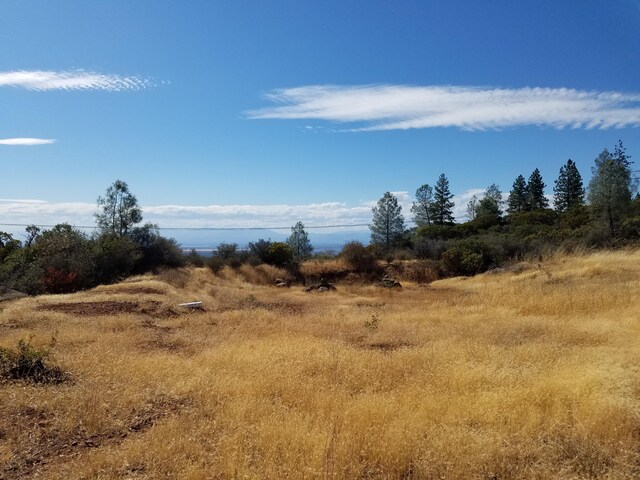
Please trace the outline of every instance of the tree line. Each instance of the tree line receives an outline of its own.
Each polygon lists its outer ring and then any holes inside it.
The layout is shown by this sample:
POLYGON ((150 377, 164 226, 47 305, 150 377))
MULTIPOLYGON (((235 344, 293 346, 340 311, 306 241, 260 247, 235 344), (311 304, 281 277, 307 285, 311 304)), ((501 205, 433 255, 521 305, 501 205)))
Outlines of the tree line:
POLYGON ((312 255, 313 247, 301 221, 291 227, 291 234, 285 242, 274 242, 262 239, 250 243, 248 251, 240 251, 235 243, 221 243, 208 261, 193 251, 186 255, 174 240, 161 236, 157 225, 150 223, 142 224, 143 216, 135 196, 130 191, 126 182, 117 179, 97 201, 98 211, 95 216, 97 229, 91 236, 65 222, 44 230, 35 225, 26 226, 24 243, 8 233, 0 231, 0 284, 19 291, 31 294, 52 293, 66 293, 122 280, 128 276, 166 268, 180 267, 189 264, 203 267, 206 262, 214 272, 227 265, 236 267, 244 263, 258 264, 263 263, 290 267, 312 255))
MULTIPOLYGON (((522 174, 517 176, 506 199, 498 185, 491 184, 481 196, 473 196, 466 206, 467 222, 456 223, 453 212, 454 204, 447 177, 442 173, 433 185, 423 184, 417 189, 411 211, 415 227, 407 228, 401 207, 396 197, 389 192, 384 193, 372 210, 371 239, 368 247, 357 242, 347 242, 340 253, 347 264, 362 273, 377 272, 376 262, 381 259, 416 259, 427 262, 442 275, 474 274, 508 261, 538 255, 548 249, 589 247, 606 248, 637 242, 640 238, 640 204, 630 156, 620 141, 611 152, 605 148, 595 160, 590 181, 586 189, 581 175, 572 159, 561 166, 553 187, 553 208, 545 192, 546 185, 539 170, 535 168, 526 180, 522 174)), ((313 247, 301 221, 292 226, 290 236, 283 242, 260 239, 249 244, 247 250, 239 250, 236 243, 221 243, 208 261, 193 251, 185 255, 175 241, 160 235, 158 226, 150 223, 142 224, 142 211, 125 181, 116 180, 97 201, 96 232, 90 236, 66 223, 44 231, 34 225, 26 227, 24 243, 0 231, 0 284, 28 293, 64 293, 121 280, 129 275, 190 264, 198 266, 207 265, 214 271, 247 263, 254 265, 265 263, 287 268, 295 274, 298 264, 313 255, 313 247)))
POLYGON ((474 195, 466 206, 467 221, 456 224, 453 213, 454 203, 446 174, 441 174, 433 186, 425 183, 417 189, 411 211, 416 226, 410 229, 406 227, 401 205, 395 196, 386 191, 372 211, 371 246, 381 257, 407 256, 438 261, 444 273, 459 274, 473 274, 504 261, 538 254, 545 249, 561 247, 569 249, 577 247, 613 247, 637 241, 640 237, 640 199, 637 194, 637 181, 633 175, 631 157, 620 140, 611 152, 605 148, 595 159, 587 189, 574 161, 570 159, 561 167, 553 188, 553 208, 545 192, 546 185, 538 168, 534 169, 527 180, 522 174, 517 176, 505 201, 501 190, 497 184, 490 185, 480 197, 474 195))

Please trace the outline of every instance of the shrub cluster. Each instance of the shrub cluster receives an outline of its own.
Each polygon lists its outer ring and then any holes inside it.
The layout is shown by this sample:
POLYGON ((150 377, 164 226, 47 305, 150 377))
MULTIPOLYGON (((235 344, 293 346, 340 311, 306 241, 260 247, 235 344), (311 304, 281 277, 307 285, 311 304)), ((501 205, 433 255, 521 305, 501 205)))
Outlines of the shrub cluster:
POLYGON ((32 345, 32 336, 29 340, 19 339, 16 349, 11 349, 0 346, 0 377, 4 380, 25 380, 37 383, 60 383, 66 379, 66 375, 59 367, 50 365, 48 360, 51 355, 51 351, 55 344, 56 340, 54 335, 48 348, 37 348, 32 345))
POLYGON ((184 255, 175 241, 161 236, 156 226, 150 224, 134 228, 126 235, 119 236, 111 232, 106 232, 90 236, 66 224, 60 224, 48 230, 40 232, 23 245, 7 234, 1 234, 3 239, 0 243, 0 283, 16 290, 30 294, 53 293, 68 293, 101 284, 116 282, 132 274, 138 274, 157 270, 162 267, 177 267, 185 264, 184 255))

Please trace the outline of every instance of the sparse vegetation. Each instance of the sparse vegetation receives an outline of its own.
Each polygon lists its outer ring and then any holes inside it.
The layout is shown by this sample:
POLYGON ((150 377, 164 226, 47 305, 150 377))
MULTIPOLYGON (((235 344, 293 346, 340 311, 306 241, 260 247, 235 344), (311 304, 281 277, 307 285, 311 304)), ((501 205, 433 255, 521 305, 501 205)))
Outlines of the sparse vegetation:
POLYGON ((332 295, 308 295, 301 288, 276 289, 269 280, 284 273, 272 266, 225 268, 216 276, 207 269, 174 269, 63 297, 30 297, 3 302, 0 312, 0 345, 14 352, 20 338, 45 339, 54 328, 59 331, 54 359, 72 373, 74 382, 62 385, 7 381, 0 385, 0 477, 8 479, 49 478, 365 478, 524 479, 635 478, 640 459, 640 420, 637 413, 640 288, 640 251, 617 251, 575 256, 555 255, 541 262, 524 262, 491 274, 441 280, 424 287, 404 280, 402 290, 382 289, 360 283, 341 283, 332 295), (190 299, 203 301, 203 311, 180 310, 176 305, 190 299))
POLYGON ((50 343, 47 347, 37 348, 32 344, 33 335, 28 340, 20 339, 17 343, 17 347, 13 349, 6 347, 0 347, 0 379, 7 380, 24 380, 39 383, 59 383, 66 378, 65 373, 58 367, 50 365, 48 360, 51 356, 51 352, 56 342, 56 337, 53 336, 50 343))

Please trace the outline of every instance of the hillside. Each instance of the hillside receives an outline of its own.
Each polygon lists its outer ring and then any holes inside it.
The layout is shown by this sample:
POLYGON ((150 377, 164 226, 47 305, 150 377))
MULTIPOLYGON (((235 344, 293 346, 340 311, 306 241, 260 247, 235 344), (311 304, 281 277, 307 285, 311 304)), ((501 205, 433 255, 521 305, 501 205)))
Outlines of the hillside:
POLYGON ((522 263, 500 272, 438 281, 425 286, 408 283, 400 290, 388 290, 369 285, 339 284, 337 292, 304 293, 300 287, 281 289, 245 281, 268 277, 246 269, 243 276, 226 268, 216 276, 207 269, 177 270, 131 278, 125 282, 71 295, 51 295, 0 302, 0 346, 14 349, 21 338, 40 348, 56 337, 49 362, 69 373, 62 383, 36 384, 20 381, 0 382, 0 479, 37 478, 192 478, 372 478, 519 479, 630 478, 640 475, 640 250, 567 257, 555 256, 542 264, 522 263), (204 310, 184 310, 178 303, 202 300, 204 310))

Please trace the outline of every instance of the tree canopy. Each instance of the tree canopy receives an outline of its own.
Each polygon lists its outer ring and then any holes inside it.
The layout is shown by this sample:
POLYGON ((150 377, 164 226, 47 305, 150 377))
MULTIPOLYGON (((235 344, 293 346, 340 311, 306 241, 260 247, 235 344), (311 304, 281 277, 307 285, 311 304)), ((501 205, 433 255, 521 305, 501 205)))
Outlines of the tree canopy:
POLYGON ((411 208, 411 211, 414 215, 414 220, 417 226, 420 227, 426 225, 431 225, 432 221, 431 217, 432 213, 434 198, 433 189, 429 184, 425 184, 416 189, 415 200, 411 208))
POLYGON ((546 186, 543 180, 540 172, 537 167, 532 173, 527 183, 528 203, 528 210, 538 210, 547 208, 549 204, 548 200, 545 196, 544 189, 546 186))
POLYGON ((290 247, 293 253, 293 257, 295 261, 299 261, 309 257, 313 250, 308 234, 305 230, 303 222, 298 221, 291 229, 291 233, 286 242, 290 247))
POLYGON ((612 154, 605 148, 595 160, 595 164, 592 170, 593 176, 589 184, 589 191, 588 198, 593 212, 596 218, 603 221, 608 227, 609 231, 612 236, 616 234, 620 226, 621 218, 630 206, 633 187, 633 179, 631 172, 629 157, 621 143, 612 154))
POLYGON ((138 205, 136 197, 130 192, 127 183, 117 179, 106 191, 105 197, 99 197, 97 203, 100 211, 95 215, 98 226, 102 232, 109 232, 117 236, 122 236, 126 235, 134 225, 142 221, 142 212, 138 205))
POLYGON ((562 213, 570 209, 584 204, 585 190, 583 186, 582 178, 574 162, 570 159, 560 169, 559 176, 554 185, 554 207, 557 212, 562 213))
POLYGON ((404 218, 401 212, 402 208, 398 203, 397 198, 388 191, 379 200, 376 206, 372 208, 373 218, 370 226, 371 234, 371 243, 384 249, 387 253, 391 251, 393 247, 397 245, 402 237, 405 229, 404 218))
POLYGON ((450 191, 449 186, 449 181, 443 172, 439 177, 435 185, 432 212, 432 220, 435 225, 444 225, 454 223, 453 211, 454 203, 452 200, 453 196, 450 191))

